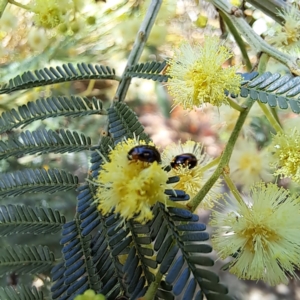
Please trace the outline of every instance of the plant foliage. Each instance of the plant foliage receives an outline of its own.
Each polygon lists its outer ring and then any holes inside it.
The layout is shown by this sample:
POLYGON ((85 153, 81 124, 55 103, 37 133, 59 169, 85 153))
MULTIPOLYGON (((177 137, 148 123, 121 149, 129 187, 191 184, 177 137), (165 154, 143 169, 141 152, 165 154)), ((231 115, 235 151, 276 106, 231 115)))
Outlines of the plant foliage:
MULTIPOLYGON (((43 234, 61 231, 62 256, 56 265, 53 254, 46 246, 18 246, 2 248, 0 255, 1 275, 13 272, 17 274, 38 274, 52 268, 52 280, 51 299, 72 299, 89 288, 105 295, 109 299, 116 299, 120 294, 132 300, 143 296, 158 274, 163 277, 156 294, 156 299, 174 299, 175 295, 183 299, 203 299, 204 294, 207 300, 219 299, 230 300, 227 288, 219 282, 219 276, 210 269, 215 263, 208 255, 213 249, 207 242, 209 238, 205 224, 199 223, 199 217, 184 209, 167 208, 162 204, 157 204, 153 209, 154 217, 152 221, 144 225, 130 221, 124 224, 118 215, 103 216, 99 212, 94 201, 95 186, 88 181, 79 187, 77 177, 62 170, 26 169, 22 171, 3 174, 0 178, 0 193, 2 197, 14 197, 26 193, 41 192, 54 193, 77 188, 78 192, 76 213, 74 219, 65 223, 65 218, 57 211, 37 207, 10 205, 0 207, 0 234, 3 236, 21 234, 43 234)), ((7 139, 0 142, 0 158, 19 157, 28 154, 35 154, 77 152, 85 150, 91 151, 91 180, 100 173, 103 159, 108 159, 109 150, 125 138, 136 136, 143 140, 150 141, 135 113, 125 103, 117 102, 107 111, 109 136, 103 137, 97 146, 92 146, 91 139, 82 134, 62 129, 57 131, 42 129, 31 132, 27 130, 17 134, 10 134, 7 139)), ((106 114, 97 98, 90 100, 72 96, 71 98, 63 97, 42 98, 23 106, 4 113, 0 119, 2 132, 6 132, 18 127, 25 126, 37 120, 52 117, 64 116, 81 117, 93 114, 106 114)), ((280 108, 287 108, 288 103, 294 112, 300 113, 298 101, 293 99, 300 91, 295 85, 298 80, 290 77, 267 73, 260 76, 255 73, 243 74, 244 80, 241 87, 241 97, 249 96, 273 107, 278 104, 280 108)), ((168 78, 160 73, 166 63, 149 63, 134 66, 127 70, 126 76, 164 81, 168 78)), ((18 289, 2 289, 0 293, 9 299, 18 299, 27 295, 35 299, 40 299, 40 293, 23 287, 18 289)), ((166 193, 172 201, 188 200, 189 196, 182 191, 167 190, 166 193)), ((8 92, 18 87, 23 88, 36 84, 36 79, 27 85, 23 82, 18 85, 10 83, 4 90, 8 92)), ((178 178, 170 176, 169 182, 176 182, 178 178)))
POLYGON ((25 285, 20 285, 15 288, 11 286, 6 287, 4 288, 0 288, 0 297, 1 299, 12 300, 42 300, 44 299, 43 294, 42 292, 37 290, 35 287, 29 288, 25 285))
POLYGON ((8 84, 4 84, 0 89, 0 94, 10 93, 16 91, 46 85, 78 80, 97 79, 115 79, 115 70, 105 66, 88 64, 82 63, 77 64, 77 68, 70 63, 60 66, 47 68, 36 70, 32 72, 28 71, 10 80, 8 84))
POLYGON ((240 95, 245 98, 249 96, 252 100, 256 100, 268 105, 273 108, 278 106, 281 109, 287 109, 289 106, 294 113, 299 114, 300 112, 300 101, 294 98, 300 94, 300 86, 299 88, 300 77, 295 77, 292 75, 286 75, 282 76, 277 73, 273 74, 269 72, 267 72, 259 76, 257 72, 255 72, 250 74, 246 74, 244 77, 246 80, 242 83, 240 95))
POLYGON ((15 128, 22 127, 22 128, 35 121, 50 118, 62 116, 78 117, 95 114, 107 114, 106 111, 102 107, 102 102, 96 98, 89 99, 76 96, 71 96, 70 98, 66 97, 58 97, 40 98, 33 102, 28 102, 28 104, 18 107, 18 112, 15 108, 9 111, 3 112, 0 118, 0 134, 11 130, 15 128))
MULTIPOLYGON (((119 143, 127 138, 138 138, 147 142, 151 141, 133 110, 123 102, 113 102, 108 109, 103 109, 103 104, 99 99, 74 96, 53 96, 46 98, 41 98, 3 113, 0 118, 0 132, 7 135, 0 143, 0 161, 7 161, 31 155, 57 154, 60 158, 61 154, 88 151, 91 158, 89 172, 86 179, 79 179, 74 170, 69 172, 58 168, 27 166, 22 170, 11 172, 5 172, 0 175, 0 195, 2 199, 10 197, 16 203, 0 205, 0 234, 3 240, 0 250, 0 275, 14 274, 19 275, 28 274, 48 276, 51 272, 51 287, 45 293, 23 286, 0 288, 0 299, 17 300, 53 299, 64 300, 71 299, 89 289, 105 295, 108 300, 114 300, 121 296, 125 299, 138 299, 145 295, 155 281, 158 287, 155 293, 155 299, 189 299, 228 300, 232 299, 213 267, 214 262, 210 255, 213 250, 209 241, 210 237, 205 224, 199 222, 199 216, 183 208, 168 207, 159 202, 152 208, 154 218, 144 225, 131 220, 125 221, 116 214, 102 215, 97 208, 95 194, 97 187, 92 181, 100 174, 103 162, 109 159, 109 152, 119 143), (32 131, 23 129, 31 123, 49 118, 89 118, 91 114, 107 117, 107 135, 96 141, 82 133, 64 128, 51 129, 41 128, 32 131), (62 201, 66 201, 59 192, 77 191, 76 208, 69 220, 59 211, 42 205, 38 200, 36 206, 26 205, 27 192, 41 200, 47 192, 62 201), (14 244, 8 239, 21 234, 25 236, 51 235, 60 246, 61 253, 52 252, 51 245, 40 245, 14 244)), ((255 72, 243 74, 240 95, 268 105, 273 108, 286 109, 290 107, 293 112, 300 114, 300 101, 294 98, 300 94, 300 77, 267 72, 261 75, 255 72)), ((119 80, 114 69, 100 65, 78 63, 76 67, 69 63, 61 66, 29 71, 15 77, 1 87, 0 94, 12 93, 20 90, 77 80, 119 80)), ((168 81, 169 77, 164 71, 168 66, 166 61, 156 62, 150 62, 133 64, 126 69, 121 80, 130 79, 134 77, 162 82, 168 81)), ((185 191, 169 189, 164 192, 174 202, 190 200, 185 191)), ((179 181, 178 177, 170 176, 167 182, 172 183, 179 181)))

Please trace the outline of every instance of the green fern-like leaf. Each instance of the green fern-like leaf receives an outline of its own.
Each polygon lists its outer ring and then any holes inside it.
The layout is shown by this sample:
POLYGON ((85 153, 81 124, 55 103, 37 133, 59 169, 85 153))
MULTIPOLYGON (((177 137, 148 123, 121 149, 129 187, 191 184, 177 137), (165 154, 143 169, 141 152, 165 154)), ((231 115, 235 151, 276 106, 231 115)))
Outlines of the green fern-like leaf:
POLYGON ((79 80, 102 79, 116 79, 115 70, 110 68, 106 66, 86 64, 84 63, 78 63, 76 68, 70 63, 60 66, 47 68, 36 70, 32 72, 28 71, 11 79, 8 84, 3 85, 0 90, 0 94, 10 93, 15 91, 53 84, 71 81, 79 80))
POLYGON ((9 286, 4 288, 0 287, 0 299, 5 300, 44 300, 44 297, 42 292, 37 290, 33 285, 33 287, 29 287, 24 285, 20 285, 15 287, 9 286))
POLYGON ((62 226, 65 222, 65 217, 60 214, 59 211, 54 211, 50 208, 33 208, 28 206, 12 205, 6 206, 0 206, 0 236, 5 236, 15 234, 35 234, 33 235, 42 234, 52 234, 57 232, 61 230, 62 226))
POLYGON ((50 169, 47 171, 44 169, 26 169, 23 171, 19 171, 11 173, 2 174, 0 177, 0 196, 3 197, 15 196, 20 195, 26 193, 45 192, 49 193, 53 193, 61 191, 66 191, 72 189, 76 189, 78 185, 78 178, 75 176, 64 171, 55 169, 50 169))
POLYGON ((0 133, 6 132, 18 127, 23 126, 23 127, 37 120, 43 120, 47 118, 51 118, 61 116, 81 117, 82 116, 94 114, 106 115, 108 113, 102 107, 102 102, 94 96, 92 100, 85 97, 71 96, 70 98, 64 97, 58 97, 40 98, 33 102, 28 102, 27 105, 23 105, 18 108, 18 111, 14 109, 2 113, 0 119, 0 133))
POLYGON ((163 286, 158 291, 157 296, 162 297, 170 288, 174 294, 189 299, 198 299, 199 295, 205 295, 207 299, 232 300, 230 296, 227 295, 228 291, 226 287, 219 283, 219 277, 213 272, 206 269, 213 266, 214 262, 207 254, 212 251, 212 246, 202 243, 210 238, 208 233, 204 231, 206 226, 198 222, 199 217, 186 210, 169 207, 167 211, 162 204, 157 204, 155 210, 155 218, 152 224, 152 231, 151 235, 154 242, 154 248, 157 252, 156 260, 160 265, 159 272, 166 275, 165 282, 167 286, 167 290, 163 286), (200 292, 196 287, 200 287, 200 292))
POLYGON ((99 146, 95 146, 90 149, 92 150, 96 150, 91 153, 91 161, 92 167, 91 165, 92 178, 94 178, 98 176, 101 165, 103 162, 103 156, 107 161, 108 159, 108 154, 110 150, 111 149, 112 149, 114 144, 113 139, 109 136, 105 136, 101 138, 99 146))
POLYGON ((257 100, 263 103, 268 105, 273 108, 278 106, 281 109, 287 109, 289 106, 293 112, 299 114, 300 112, 300 103, 298 99, 294 98, 300 94, 300 77, 293 77, 292 75, 288 75, 282 76, 278 73, 272 74, 269 71, 259 76, 257 73, 247 74, 242 74, 245 79, 243 83, 242 83, 240 95, 243 97, 249 97, 254 100, 257 100), (251 75, 248 80, 248 75, 251 75))
POLYGON ((12 156, 17 157, 22 156, 26 154, 38 154, 38 155, 52 152, 53 153, 80 152, 78 151, 88 150, 91 146, 91 139, 82 134, 78 134, 77 132, 71 132, 68 130, 61 130, 57 133, 51 130, 48 131, 44 129, 45 130, 38 130, 33 132, 27 131, 23 132, 19 135, 9 136, 8 140, 4 141, 0 141, 0 159, 5 159, 12 156))
POLYGON ((62 231, 62 237, 60 242, 63 246, 62 251, 62 259, 63 263, 56 266, 52 269, 52 277, 54 284, 51 289, 53 299, 60 299, 63 297, 74 296, 82 293, 87 289, 91 289, 100 292, 102 283, 98 273, 92 256, 91 241, 91 232, 95 230, 100 223, 100 217, 93 200, 93 195, 88 185, 85 185, 78 188, 80 192, 78 196, 78 200, 77 215, 75 219, 65 224, 62 231))
POLYGON ((134 65, 129 68, 128 69, 125 74, 126 77, 135 77, 152 80, 162 82, 166 82, 170 76, 169 75, 161 74, 161 73, 167 65, 166 61, 161 62, 157 62, 153 61, 152 62, 142 63, 134 65))
POLYGON ((130 138, 139 137, 140 140, 144 140, 149 143, 150 139, 144 131, 144 129, 138 120, 136 115, 125 103, 121 102, 116 102, 113 107, 109 109, 108 113, 109 123, 109 132, 114 140, 115 144, 121 141, 125 138, 130 138))
POLYGON ((37 274, 42 272, 47 271, 52 267, 55 260, 53 253, 45 246, 32 246, 14 245, 14 247, 10 247, 0 248, 0 276, 10 273, 23 274, 37 274))

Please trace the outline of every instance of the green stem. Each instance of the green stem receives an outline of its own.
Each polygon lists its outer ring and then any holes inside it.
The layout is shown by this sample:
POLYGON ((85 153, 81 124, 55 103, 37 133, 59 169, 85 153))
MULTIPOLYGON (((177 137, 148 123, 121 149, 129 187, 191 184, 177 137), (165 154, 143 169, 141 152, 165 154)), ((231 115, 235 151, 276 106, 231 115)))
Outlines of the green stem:
POLYGON ((158 288, 163 276, 163 274, 162 274, 158 271, 155 277, 155 281, 152 282, 149 287, 146 293, 141 299, 146 300, 153 300, 155 298, 155 294, 156 294, 158 288))
POLYGON ((91 81, 90 79, 88 86, 86 90, 81 93, 80 93, 77 95, 83 97, 85 96, 89 96, 94 88, 96 81, 97 80, 93 79, 91 81))
POLYGON ((239 47, 242 54, 244 60, 246 64, 247 71, 251 71, 252 67, 245 45, 245 44, 239 33, 233 24, 228 16, 220 10, 219 9, 219 13, 223 19, 227 26, 229 30, 233 36, 236 42, 239 47))
POLYGON ((276 120, 280 127, 282 127, 281 123, 279 119, 279 117, 277 111, 275 107, 270 107, 270 109, 269 107, 270 111, 274 118, 276 120))
POLYGON ((283 130, 280 125, 274 117, 272 113, 270 111, 266 105, 258 101, 258 103, 260 107, 264 113, 264 114, 272 126, 276 131, 277 132, 282 132, 283 130))
MULTIPOLYGON (((281 132, 282 130, 278 116, 276 111, 273 107, 271 110, 264 104, 259 101, 257 102, 264 113, 266 117, 270 123, 277 132, 281 132)), ((259 74, 263 74, 266 71, 268 62, 270 57, 265 53, 263 53, 260 58, 258 66, 258 70, 259 74)))
POLYGON ((11 4, 19 7, 29 11, 32 11, 32 7, 31 7, 27 5, 22 4, 13 0, 9 0, 7 1, 11 4))
POLYGON ((167 199, 165 202, 161 202, 164 204, 169 207, 174 207, 184 209, 186 209, 186 205, 182 204, 178 202, 167 199))
MULTIPOLYGON (((278 11, 281 10, 289 9, 292 5, 281 0, 247 0, 247 2, 251 4, 270 17, 274 20, 281 25, 283 24, 285 20, 279 14, 278 16, 278 11)), ((298 17, 300 17, 300 13, 298 10, 296 13, 298 17)))
POLYGON ((228 98, 226 99, 229 103, 231 107, 240 112, 244 111, 245 109, 244 107, 240 106, 237 102, 233 101, 230 97, 226 97, 228 98))
POLYGON ((232 133, 229 139, 226 147, 221 157, 220 162, 218 166, 212 175, 197 194, 187 205, 187 206, 192 212, 196 210, 198 206, 212 187, 218 179, 222 173, 224 169, 228 164, 232 154, 234 147, 247 116, 254 102, 250 99, 247 99, 246 106, 247 106, 243 112, 241 112, 232 133))
POLYGON ((211 0, 212 3, 220 10, 224 13, 227 14, 234 26, 235 26, 248 42, 250 46, 259 52, 267 53, 267 54, 280 62, 284 64, 290 69, 292 73, 296 75, 300 75, 300 65, 298 65, 298 58, 287 54, 283 53, 271 46, 258 35, 255 32, 252 28, 246 21, 244 18, 233 15, 232 10, 233 6, 229 2, 222 0, 211 0))
POLYGON ((153 26, 163 0, 152 0, 149 6, 145 17, 142 23, 137 35, 131 52, 128 58, 127 64, 124 71, 120 82, 114 98, 115 101, 122 101, 124 100, 130 84, 131 82, 131 78, 125 76, 127 69, 138 62, 144 48, 149 35, 153 26))
POLYGON ((259 74, 263 74, 266 71, 268 62, 270 57, 268 54, 264 53, 263 52, 259 60, 258 68, 258 72, 259 74))
POLYGON ((1 18, 8 3, 8 0, 0 0, 0 18, 1 18))
POLYGON ((221 160, 221 156, 220 156, 216 158, 206 165, 199 170, 200 173, 202 173, 217 165, 220 161, 221 160))
POLYGON ((223 176, 228 187, 231 192, 239 203, 242 204, 243 202, 243 200, 240 194, 235 185, 228 174, 226 173, 228 172, 223 171, 223 176))

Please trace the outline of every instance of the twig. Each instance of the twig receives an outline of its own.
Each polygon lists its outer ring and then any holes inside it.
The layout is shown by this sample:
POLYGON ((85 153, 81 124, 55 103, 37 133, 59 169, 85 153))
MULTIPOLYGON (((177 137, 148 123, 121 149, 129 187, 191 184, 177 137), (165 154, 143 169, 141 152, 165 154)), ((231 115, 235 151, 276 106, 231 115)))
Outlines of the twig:
POLYGON ((232 10, 233 6, 230 5, 227 1, 221 0, 210 0, 220 11, 221 9, 224 13, 230 16, 230 19, 233 24, 245 38, 248 42, 250 46, 254 48, 257 51, 263 52, 276 59, 280 62, 284 64, 290 69, 292 73, 296 75, 300 75, 300 66, 298 63, 298 58, 291 56, 287 54, 283 53, 271 46, 266 42, 258 35, 254 31, 249 24, 245 21, 243 17, 238 17, 232 14, 232 10))
POLYGON ((219 13, 220 15, 223 19, 228 28, 235 40, 239 47, 248 71, 252 70, 252 66, 246 49, 245 44, 243 40, 239 34, 237 30, 233 25, 229 17, 224 13, 220 10, 219 9, 219 13))
POLYGON ((29 10, 30 12, 31 8, 29 5, 25 5, 20 3, 13 0, 8 0, 9 3, 17 6, 26 10, 29 10))
POLYGON ((240 115, 238 119, 231 135, 229 139, 226 147, 221 157, 220 162, 218 166, 212 175, 207 181, 201 189, 191 201, 187 205, 190 211, 195 211, 201 202, 223 172, 230 160, 235 144, 248 114, 254 102, 252 99, 248 99, 246 103, 246 107, 244 111, 240 113, 240 115))
POLYGON ((235 185, 231 179, 229 173, 230 175, 230 171, 228 166, 228 171, 225 167, 222 174, 225 181, 229 189, 239 203, 240 204, 244 203, 243 199, 240 194, 235 185))
POLYGON ((124 76, 129 67, 137 63, 141 55, 144 48, 146 42, 153 26, 163 0, 152 0, 149 6, 145 17, 141 25, 130 54, 128 58, 127 64, 123 73, 122 78, 120 82, 114 98, 115 101, 123 101, 127 93, 131 80, 131 78, 124 76))
MULTIPOLYGON (((292 5, 284 1, 280 0, 247 0, 247 2, 248 2, 254 6, 273 19, 273 20, 282 25, 285 21, 283 17, 277 13, 281 10, 291 9, 292 5)), ((297 9, 296 13, 300 18, 300 13, 297 9)))
POLYGON ((0 18, 1 18, 8 3, 8 0, 0 0, 0 18))

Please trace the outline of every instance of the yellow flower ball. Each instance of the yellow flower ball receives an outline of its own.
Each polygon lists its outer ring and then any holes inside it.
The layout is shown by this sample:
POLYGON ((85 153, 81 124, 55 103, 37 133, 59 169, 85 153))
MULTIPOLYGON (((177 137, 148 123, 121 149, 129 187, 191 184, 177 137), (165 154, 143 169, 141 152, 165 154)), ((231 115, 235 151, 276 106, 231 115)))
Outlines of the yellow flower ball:
POLYGON ((109 153, 109 160, 103 164, 99 175, 95 182, 98 187, 96 195, 98 204, 98 209, 104 214, 112 212, 118 213, 126 220, 134 218, 138 222, 144 223, 153 218, 151 207, 158 201, 165 203, 167 197, 164 192, 168 187, 166 183, 168 179, 168 174, 157 161, 151 163, 133 159, 128 159, 128 152, 134 147, 140 145, 147 145, 154 146, 153 142, 148 144, 144 141, 133 139, 129 139, 119 144, 109 153))
POLYGON ((60 24, 63 23, 63 17, 62 8, 58 2, 59 1, 53 0, 35 0, 35 2, 33 8, 34 13, 35 11, 35 15, 34 19, 36 24, 47 29, 51 29, 54 28, 60 24))
POLYGON ((89 289, 90 290, 86 290, 83 295, 78 295, 73 299, 76 300, 104 300, 106 299, 104 295, 100 294, 96 294, 93 290, 89 289))
MULTIPOLYGON (((192 168, 188 168, 190 166, 180 165, 176 168, 172 168, 172 170, 168 173, 173 176, 177 176, 180 178, 179 182, 173 184, 174 189, 184 190, 190 196, 191 200, 200 190, 212 174, 213 170, 212 168, 207 169, 206 166, 211 162, 211 158, 203 152, 203 146, 199 143, 190 140, 184 143, 172 144, 165 148, 162 154, 162 158, 163 164, 168 165, 172 162, 175 157, 184 153, 189 153, 194 155, 197 160, 197 165, 192 168)), ((200 204, 200 208, 209 209, 213 207, 215 203, 219 198, 219 191, 221 184, 219 179, 211 190, 207 194, 200 204)))
POLYGON ((289 177, 295 182, 299 184, 300 182, 300 131, 295 128, 285 132, 279 132, 273 136, 271 145, 269 147, 272 152, 272 157, 271 166, 277 169, 273 175, 279 175, 283 177, 289 177))
POLYGON ((234 148, 232 156, 229 163, 230 171, 230 176, 233 181, 238 184, 241 185, 244 191, 249 191, 251 187, 257 182, 261 181, 268 182, 273 180, 274 178, 271 173, 269 165, 269 160, 270 154, 268 150, 264 149, 258 150, 255 141, 250 139, 240 139, 234 148))
POLYGON ((166 73, 171 76, 167 84, 168 90, 173 97, 175 106, 180 105, 189 110, 207 103, 211 104, 218 107, 227 102, 226 95, 224 94, 225 90, 235 94, 239 94, 242 77, 236 73, 237 67, 232 67, 222 68, 224 62, 233 56, 226 47, 221 45, 217 37, 210 37, 206 36, 205 41, 203 46, 192 46, 187 43, 183 43, 180 48, 169 62, 169 67, 166 73))
POLYGON ((297 5, 298 4, 294 3, 288 6, 284 9, 278 11, 278 15, 284 20, 281 27, 280 25, 276 26, 269 31, 269 36, 267 39, 268 42, 276 46, 286 50, 292 50, 297 47, 299 47, 300 33, 300 25, 299 10, 297 5))
MULTIPOLYGON (((297 196, 292 196, 288 191, 273 184, 258 183, 252 188, 251 195, 252 201, 239 203, 233 198, 231 204, 236 205, 228 213, 221 210, 213 212, 212 219, 210 224, 216 228, 212 238, 213 247, 222 259, 235 255, 230 264, 229 271, 238 277, 243 279, 254 280, 262 280, 272 285, 288 282, 288 276, 297 277, 295 273, 295 268, 299 267, 300 243, 299 235, 300 227, 300 198, 297 196)), ((226 203, 225 209, 230 207, 230 203, 226 203)))
POLYGON ((205 28, 207 24, 208 20, 208 17, 204 16, 205 15, 200 15, 195 22, 195 25, 200 28, 205 28))

